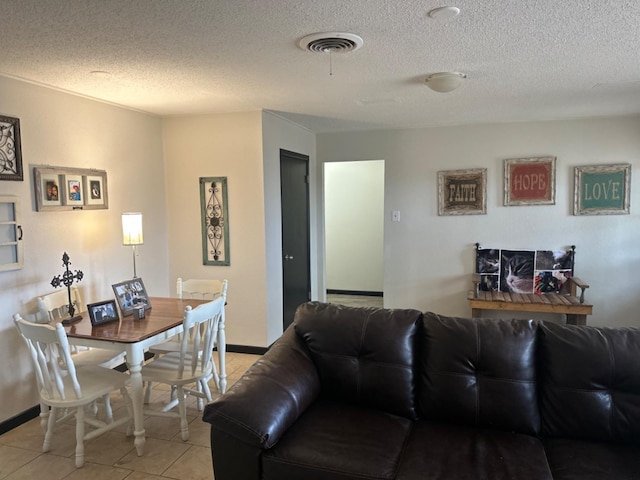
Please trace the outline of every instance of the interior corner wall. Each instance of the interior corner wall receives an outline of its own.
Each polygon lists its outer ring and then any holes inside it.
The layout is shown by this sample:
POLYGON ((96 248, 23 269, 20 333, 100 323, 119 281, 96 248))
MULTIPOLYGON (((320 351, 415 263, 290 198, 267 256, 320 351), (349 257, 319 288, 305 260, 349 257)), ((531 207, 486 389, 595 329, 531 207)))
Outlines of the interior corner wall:
POLYGON ((326 287, 328 291, 335 290, 363 292, 383 292, 383 233, 384 211, 384 160, 372 160, 353 162, 333 162, 324 164, 324 206, 326 257, 326 287))
POLYGON ((320 248, 319 237, 318 194, 319 196, 316 155, 316 135, 308 130, 270 112, 262 112, 264 164, 264 188, 266 257, 268 278, 266 287, 268 300, 267 331, 269 345, 278 338, 283 332, 282 247, 281 198, 280 179, 280 149, 309 156, 310 262, 312 300, 323 299, 321 292, 324 288, 321 262, 324 256, 318 254, 320 248))
POLYGON ((171 295, 175 296, 175 281, 177 277, 224 279, 229 281, 226 311, 226 339, 228 344, 263 347, 268 346, 267 323, 267 275, 265 259, 265 209, 263 175, 262 130, 261 112, 253 112, 165 118, 163 122, 163 132, 166 178, 166 206, 168 214, 169 272, 172 283, 171 295), (225 222, 229 230, 229 266, 203 265, 201 210, 199 182, 200 177, 227 177, 228 217, 225 222))
MULTIPOLYGON (((486 248, 559 249, 576 244, 575 274, 590 285, 585 298, 594 305, 593 316, 588 317, 588 324, 609 326, 640 325, 640 298, 637 294, 640 288, 640 206, 640 116, 507 124, 492 124, 425 129, 332 133, 318 134, 318 162, 367 160, 373 158, 385 158, 384 282, 385 306, 391 308, 414 308, 446 315, 471 316, 466 296, 472 285, 471 278, 474 268, 474 248, 476 241, 486 248), (574 166, 626 163, 632 164, 630 215, 573 216, 574 166), (556 156, 556 204, 540 206, 503 206, 503 165, 505 159, 539 156, 556 156), (487 215, 438 216, 437 171, 487 167, 487 215), (401 211, 401 222, 390 222, 391 210, 401 211)), ((515 312, 489 312, 493 317, 516 317, 515 312)))
POLYGON ((21 203, 24 257, 24 268, 17 270, 0 272, 0 362, 2 369, 0 388, 0 423, 38 404, 38 397, 30 357, 13 324, 12 315, 17 312, 27 319, 35 320, 36 297, 54 291, 50 283, 53 277, 63 272, 61 256, 67 251, 72 263, 71 268, 83 271, 85 277, 78 283, 84 304, 113 298, 112 285, 133 276, 131 247, 122 247, 121 213, 127 211, 142 211, 145 244, 138 249, 137 268, 150 295, 168 296, 168 260, 162 155, 161 121, 156 117, 0 76, 0 114, 20 118, 24 181, 0 181, 0 194, 17 196, 21 203), (102 210, 36 212, 35 205, 33 166, 45 165, 106 170, 109 208, 102 210))

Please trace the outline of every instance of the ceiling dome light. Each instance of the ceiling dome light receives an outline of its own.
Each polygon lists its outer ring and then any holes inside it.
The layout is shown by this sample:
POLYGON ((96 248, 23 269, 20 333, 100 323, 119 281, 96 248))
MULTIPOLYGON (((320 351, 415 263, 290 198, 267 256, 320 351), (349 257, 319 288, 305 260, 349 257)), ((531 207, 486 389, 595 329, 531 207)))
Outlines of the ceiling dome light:
POLYGON ((432 90, 441 93, 447 93, 456 89, 462 85, 463 81, 467 78, 466 74, 458 72, 441 72, 439 73, 432 74, 425 78, 426 85, 432 90))
POLYGON ((428 15, 432 18, 442 20, 446 20, 454 17, 460 14, 460 10, 458 7, 450 6, 446 6, 442 7, 436 8, 428 12, 428 15))

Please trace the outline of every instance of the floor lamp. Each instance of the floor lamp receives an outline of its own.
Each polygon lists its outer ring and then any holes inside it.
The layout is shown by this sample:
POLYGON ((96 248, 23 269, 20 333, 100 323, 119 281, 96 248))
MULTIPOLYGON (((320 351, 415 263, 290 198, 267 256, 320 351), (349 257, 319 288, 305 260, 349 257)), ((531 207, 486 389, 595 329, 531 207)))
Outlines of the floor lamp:
POLYGON ((133 250, 133 266, 134 278, 137 278, 136 265, 136 246, 143 244, 142 213, 138 212, 128 212, 122 214, 123 246, 132 246, 133 250))

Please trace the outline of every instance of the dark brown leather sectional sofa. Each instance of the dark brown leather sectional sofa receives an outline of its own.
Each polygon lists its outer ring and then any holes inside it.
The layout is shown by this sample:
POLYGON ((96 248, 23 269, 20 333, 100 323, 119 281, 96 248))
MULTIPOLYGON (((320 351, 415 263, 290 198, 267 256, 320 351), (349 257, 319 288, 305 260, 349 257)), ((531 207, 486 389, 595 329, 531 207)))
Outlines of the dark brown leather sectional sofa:
POLYGON ((622 480, 640 479, 640 329, 566 326, 547 322, 454 318, 416 311, 355 308, 312 302, 298 308, 294 323, 263 357, 224 395, 206 407, 203 419, 211 424, 211 442, 216 480, 325 480, 395 479, 400 480, 499 480, 503 479, 622 480))

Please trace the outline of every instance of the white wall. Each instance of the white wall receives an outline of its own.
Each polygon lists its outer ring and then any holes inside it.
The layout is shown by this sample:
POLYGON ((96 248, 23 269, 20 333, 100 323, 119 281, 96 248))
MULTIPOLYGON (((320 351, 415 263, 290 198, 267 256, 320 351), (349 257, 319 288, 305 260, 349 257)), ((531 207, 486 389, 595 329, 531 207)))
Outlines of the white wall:
POLYGON ((384 159, 358 162, 337 162, 324 164, 324 204, 326 271, 326 282, 327 290, 339 290, 373 292, 383 292, 383 242, 384 208, 384 159))
POLYGON ((320 296, 323 289, 321 260, 323 256, 319 254, 318 239, 319 235, 316 227, 318 223, 318 180, 316 174, 316 145, 315 134, 270 112, 264 112, 262 116, 263 130, 265 216, 266 262, 268 275, 267 284, 267 300, 268 304, 267 321, 267 342, 265 346, 270 344, 282 334, 283 322, 282 263, 282 239, 280 173, 280 150, 283 149, 309 156, 309 167, 310 181, 309 185, 310 215, 310 264, 312 299, 325 298, 320 296))
MULTIPOLYGON (((267 347, 282 334, 282 281, 280 185, 280 148, 309 155, 312 175, 315 170, 315 134, 268 112, 243 113, 167 118, 163 122, 170 260, 170 278, 225 278, 229 280, 228 303, 226 310, 227 343, 248 346, 267 347), (227 176, 230 241, 230 266, 202 266, 199 177, 227 176)), ((317 297, 318 284, 316 235, 312 230, 312 288, 317 297)), ((315 180, 314 175, 311 184, 311 225, 317 224, 315 180)))
POLYGON ((587 322, 593 325, 639 325, 640 291, 640 193, 639 175, 631 174, 631 215, 589 216, 573 216, 573 168, 578 165, 620 163, 631 163, 636 174, 640 166, 640 117, 625 117, 549 122, 451 127, 447 128, 320 134, 317 141, 319 169, 324 162, 344 160, 350 161, 385 158, 385 212, 401 210, 402 221, 394 224, 385 214, 384 281, 385 307, 409 307, 451 315, 470 316, 466 295, 471 286, 475 241, 486 247, 550 249, 576 245, 576 274, 592 286, 587 290, 587 300, 594 304, 594 314, 587 322), (557 156, 556 205, 503 207, 503 159, 547 155, 557 156), (458 216, 437 216, 437 171, 471 168, 488 167, 488 215, 458 216))
POLYGON ((263 347, 268 345, 266 317, 267 305, 267 273, 265 261, 265 227, 261 112, 167 118, 163 122, 163 130, 167 192, 168 231, 170 258, 170 276, 173 282, 179 276, 186 278, 216 278, 229 280, 226 331, 227 343, 263 347), (199 189, 199 177, 227 177, 230 248, 230 266, 207 266, 202 264, 202 240, 199 189))
POLYGON ((113 298, 112 284, 133 277, 131 247, 122 247, 121 213, 125 211, 141 211, 144 215, 144 232, 145 244, 138 249, 137 269, 150 295, 164 296, 169 294, 168 258, 166 230, 164 179, 160 119, 135 112, 10 79, 0 76, 0 114, 20 118, 24 174, 24 182, 0 181, 0 194, 16 195, 22 202, 22 223, 24 234, 24 269, 0 273, 0 364, 2 368, 2 381, 0 385, 0 422, 5 420, 37 404, 37 395, 30 361, 26 348, 18 336, 11 317, 18 312, 25 317, 34 318, 36 308, 35 297, 54 291, 50 284, 52 277, 62 272, 62 256, 65 251, 70 255, 73 269, 81 269, 86 276, 79 284, 85 303, 113 298), (46 165, 107 170, 108 182, 109 210, 36 212, 33 182, 33 165, 46 165))

